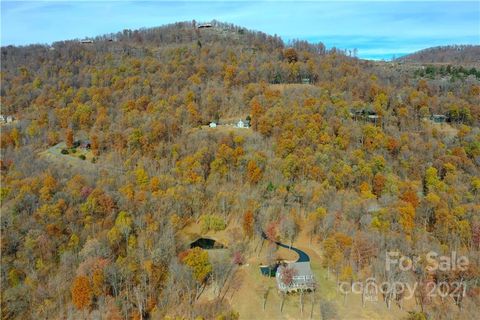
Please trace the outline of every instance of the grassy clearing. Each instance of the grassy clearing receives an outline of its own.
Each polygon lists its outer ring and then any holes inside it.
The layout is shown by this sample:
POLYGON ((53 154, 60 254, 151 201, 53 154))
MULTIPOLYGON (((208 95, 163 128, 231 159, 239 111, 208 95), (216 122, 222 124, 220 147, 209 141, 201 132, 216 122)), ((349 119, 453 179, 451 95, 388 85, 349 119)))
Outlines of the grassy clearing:
POLYGON ((39 153, 40 156, 54 163, 59 164, 65 164, 75 168, 77 167, 85 169, 95 169, 95 164, 91 162, 94 157, 91 151, 80 148, 67 148, 64 142, 62 142, 50 148, 39 153), (69 154, 63 154, 61 150, 67 150, 69 154))
POLYGON ((290 83, 292 84, 271 84, 270 83, 269 88, 273 90, 278 90, 281 92, 291 89, 317 89, 319 88, 314 85, 310 84, 290 83))
POLYGON ((227 133, 227 134, 231 132, 236 134, 237 135, 241 134, 242 135, 247 136, 245 135, 250 135, 254 133, 252 129, 250 128, 239 128, 234 125, 216 125, 218 126, 214 128, 210 128, 209 126, 204 126, 200 127, 200 130, 203 131, 216 132, 223 133, 227 133))

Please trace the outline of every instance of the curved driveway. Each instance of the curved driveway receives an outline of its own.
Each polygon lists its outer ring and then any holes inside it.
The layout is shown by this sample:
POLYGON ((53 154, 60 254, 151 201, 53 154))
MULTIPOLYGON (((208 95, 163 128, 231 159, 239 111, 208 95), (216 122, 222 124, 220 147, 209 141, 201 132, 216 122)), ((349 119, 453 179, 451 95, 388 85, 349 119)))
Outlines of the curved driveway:
MULTIPOLYGON (((277 245, 291 250, 296 252, 299 256, 298 260, 295 262, 309 262, 310 260, 309 256, 303 251, 297 248, 286 245, 279 242, 275 241, 275 245, 276 243, 277 245)), ((264 239, 268 239, 268 238, 265 233, 265 232, 262 231, 262 236, 264 239)))

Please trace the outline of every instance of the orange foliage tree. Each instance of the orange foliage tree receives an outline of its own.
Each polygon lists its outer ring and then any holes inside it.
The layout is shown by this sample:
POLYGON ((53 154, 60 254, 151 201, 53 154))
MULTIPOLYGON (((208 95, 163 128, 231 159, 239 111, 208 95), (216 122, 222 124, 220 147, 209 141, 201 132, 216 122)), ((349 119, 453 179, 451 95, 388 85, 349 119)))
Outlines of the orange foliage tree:
POLYGON ((253 225, 254 219, 252 211, 249 210, 244 214, 243 221, 242 225, 244 233, 247 237, 251 237, 253 234, 253 225))
POLYGON ((247 165, 247 175, 248 181, 252 184, 256 184, 260 181, 262 177, 262 173, 261 169, 257 166, 256 162, 252 160, 250 160, 247 165))
POLYGON ((84 309, 90 307, 93 292, 89 282, 89 279, 85 276, 79 276, 75 278, 75 279, 71 288, 72 300, 73 303, 77 309, 84 309))
POLYGON ((73 130, 70 128, 69 127, 66 131, 66 136, 65 141, 67 148, 71 148, 73 147, 74 139, 73 130))

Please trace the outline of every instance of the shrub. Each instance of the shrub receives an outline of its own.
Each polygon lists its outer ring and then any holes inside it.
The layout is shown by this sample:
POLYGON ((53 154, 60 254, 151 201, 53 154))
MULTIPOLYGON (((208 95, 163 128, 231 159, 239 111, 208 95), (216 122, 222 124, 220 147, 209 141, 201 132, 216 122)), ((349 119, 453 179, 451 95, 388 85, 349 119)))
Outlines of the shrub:
POLYGON ((69 154, 69 151, 65 149, 62 149, 61 152, 61 154, 65 155, 69 154))
POLYGON ((245 259, 242 254, 241 252, 237 251, 233 253, 233 263, 237 265, 243 265, 245 263, 245 259))
POLYGON ((322 318, 323 319, 327 320, 328 319, 335 319, 337 316, 337 310, 335 306, 332 302, 324 300, 323 299, 320 303, 321 312, 322 318))
POLYGON ((82 154, 83 155, 81 155, 78 157, 82 160, 86 160, 86 156, 82 154))
POLYGON ((422 312, 412 311, 407 312, 409 313, 405 320, 427 320, 427 319, 426 315, 422 312))
POLYGON ((202 218, 202 229, 205 233, 206 232, 210 230, 218 231, 223 230, 226 228, 226 224, 224 220, 220 217, 215 215, 204 215, 202 218))
POLYGON ((72 148, 71 151, 71 153, 75 153, 74 154, 78 151, 74 148, 72 148))

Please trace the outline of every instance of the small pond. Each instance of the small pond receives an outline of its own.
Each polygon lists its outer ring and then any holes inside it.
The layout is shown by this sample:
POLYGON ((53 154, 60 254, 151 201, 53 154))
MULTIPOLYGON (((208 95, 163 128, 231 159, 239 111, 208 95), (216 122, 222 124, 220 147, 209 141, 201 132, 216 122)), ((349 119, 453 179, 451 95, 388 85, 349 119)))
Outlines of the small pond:
POLYGON ((261 265, 260 268, 261 274, 265 276, 274 277, 279 266, 279 265, 280 264, 276 263, 272 265, 261 265))

